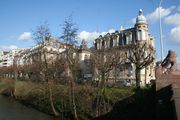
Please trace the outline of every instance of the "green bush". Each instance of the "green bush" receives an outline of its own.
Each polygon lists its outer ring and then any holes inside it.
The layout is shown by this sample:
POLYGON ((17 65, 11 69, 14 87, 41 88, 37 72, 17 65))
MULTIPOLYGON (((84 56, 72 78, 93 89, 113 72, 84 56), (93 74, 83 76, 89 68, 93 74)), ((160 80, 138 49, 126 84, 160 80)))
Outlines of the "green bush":
MULTIPOLYGON (((16 83, 14 84, 16 91, 15 90, 15 95, 16 99, 41 111, 50 114, 52 114, 51 106, 50 105, 48 93, 47 84, 38 83, 23 81, 16 81, 16 83)), ((90 119, 94 117, 95 113, 95 106, 97 97, 101 91, 103 90, 89 85, 75 85, 74 91, 75 95, 75 99, 77 110, 78 115, 80 119, 90 119)), ((56 110, 58 110, 64 117, 68 117, 73 113, 72 109, 72 105, 70 101, 70 89, 68 85, 63 85, 53 84, 52 86, 53 100, 56 110)), ((112 108, 115 103, 121 100, 134 94, 133 90, 129 88, 108 87, 104 89, 103 93, 105 100, 106 103, 109 102, 111 103, 109 107, 110 108, 112 108)), ((0 87, 6 84, 1 81, 0 83, 0 87)))

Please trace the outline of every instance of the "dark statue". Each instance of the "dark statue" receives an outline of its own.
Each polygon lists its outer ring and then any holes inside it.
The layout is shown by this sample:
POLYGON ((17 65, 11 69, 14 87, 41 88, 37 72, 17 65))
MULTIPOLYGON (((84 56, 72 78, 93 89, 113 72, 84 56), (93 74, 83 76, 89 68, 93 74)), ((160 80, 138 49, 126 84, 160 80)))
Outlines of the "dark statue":
POLYGON ((177 67, 177 61, 176 60, 177 56, 175 52, 171 50, 169 50, 167 55, 165 59, 161 62, 157 62, 156 67, 156 72, 159 74, 180 74, 180 72, 177 67))

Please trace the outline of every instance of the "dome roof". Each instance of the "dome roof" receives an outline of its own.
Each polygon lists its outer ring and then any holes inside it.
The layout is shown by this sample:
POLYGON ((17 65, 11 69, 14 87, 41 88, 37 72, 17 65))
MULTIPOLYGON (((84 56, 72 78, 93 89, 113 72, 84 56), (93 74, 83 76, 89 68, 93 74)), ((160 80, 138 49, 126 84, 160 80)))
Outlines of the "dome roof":
POLYGON ((143 12, 141 8, 139 11, 139 14, 137 18, 136 19, 136 24, 143 23, 147 24, 146 18, 143 14, 143 12))

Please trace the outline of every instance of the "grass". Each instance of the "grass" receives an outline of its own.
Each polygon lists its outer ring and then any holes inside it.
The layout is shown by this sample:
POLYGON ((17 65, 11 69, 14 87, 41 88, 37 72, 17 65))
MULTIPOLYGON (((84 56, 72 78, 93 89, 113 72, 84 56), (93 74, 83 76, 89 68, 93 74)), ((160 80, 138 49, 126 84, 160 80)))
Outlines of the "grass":
MULTIPOLYGON (((46 84, 29 82, 27 81, 20 81, 18 80, 13 84, 12 80, 8 81, 9 80, 1 80, 0 85, 0 90, 10 85, 14 85, 14 88, 15 86, 15 92, 14 94, 16 99, 39 110, 48 114, 52 114, 52 110, 51 109, 49 100, 47 87, 46 84)), ((95 111, 94 109, 95 100, 97 96, 99 89, 91 86, 89 85, 76 85, 74 89, 75 95, 75 99, 77 108, 78 116, 82 119, 92 119, 95 111)), ((69 115, 72 111, 72 106, 70 100, 70 91, 69 86, 65 85, 53 84, 52 87, 53 99, 55 106, 55 107, 64 117, 68 117, 69 115)), ((111 101, 111 109, 115 103, 121 100, 134 94, 133 90, 129 88, 108 87, 107 87, 105 91, 105 96, 108 97, 109 101, 111 101)))

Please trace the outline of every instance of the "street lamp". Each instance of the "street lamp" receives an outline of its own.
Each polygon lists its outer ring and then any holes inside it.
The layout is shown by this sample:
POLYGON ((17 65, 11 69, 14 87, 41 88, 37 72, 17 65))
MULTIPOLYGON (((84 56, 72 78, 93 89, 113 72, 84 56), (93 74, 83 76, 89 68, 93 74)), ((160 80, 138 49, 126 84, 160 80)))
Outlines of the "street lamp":
POLYGON ((160 12, 161 8, 161 4, 163 0, 160 0, 159 7, 159 25, 160 35, 160 39, 161 53, 161 63, 163 60, 163 55, 164 57, 163 52, 163 45, 162 34, 162 30, 161 17, 161 10, 160 12))

